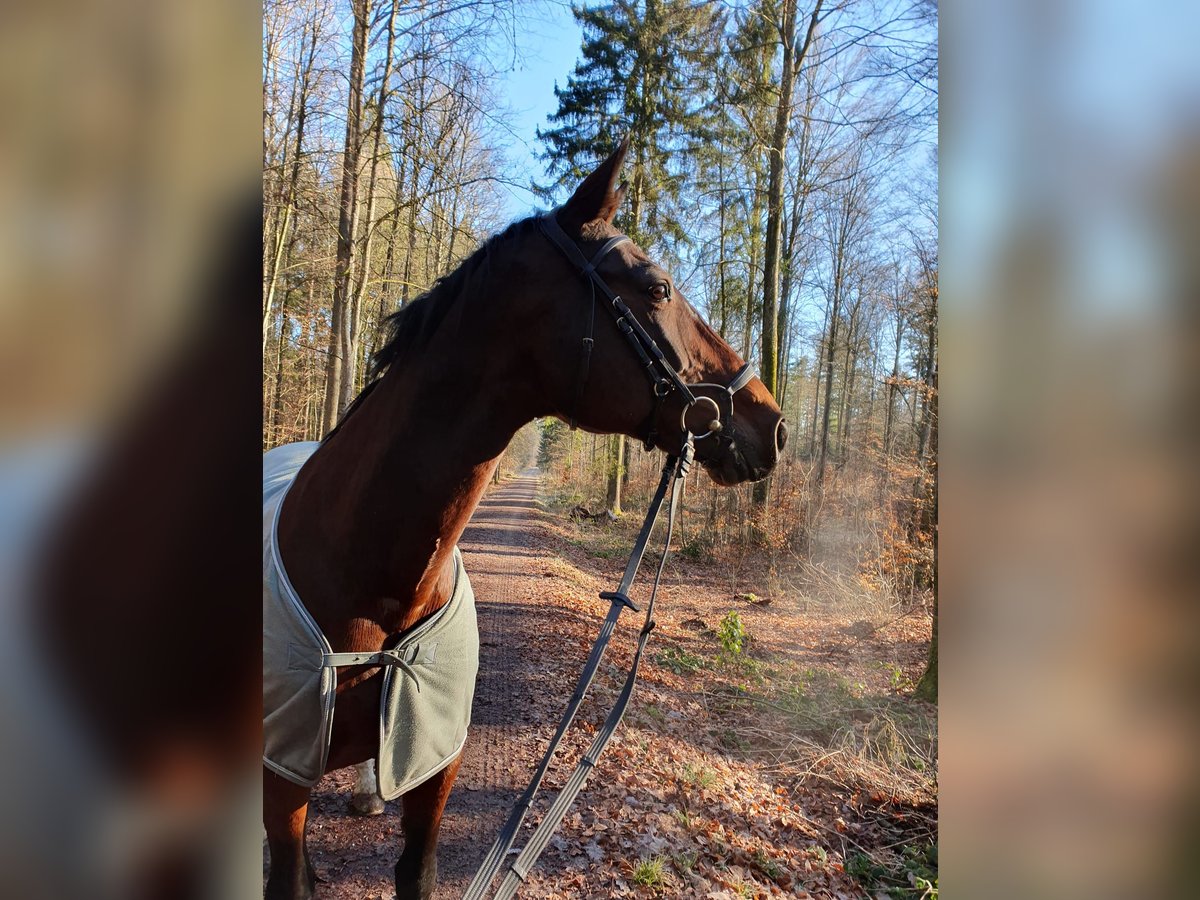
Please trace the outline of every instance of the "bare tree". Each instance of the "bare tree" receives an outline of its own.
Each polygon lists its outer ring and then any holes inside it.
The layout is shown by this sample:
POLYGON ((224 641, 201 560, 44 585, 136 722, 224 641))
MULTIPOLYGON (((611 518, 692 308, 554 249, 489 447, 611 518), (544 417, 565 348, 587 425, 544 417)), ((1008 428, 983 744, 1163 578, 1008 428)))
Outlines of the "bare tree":
POLYGON ((365 62, 370 24, 371 0, 352 0, 353 26, 339 209, 336 271, 334 281, 329 350, 326 371, 326 387, 321 429, 322 435, 332 429, 340 414, 344 397, 343 384, 351 371, 353 329, 350 290, 354 242, 359 207, 357 183, 362 141, 361 134, 365 62))

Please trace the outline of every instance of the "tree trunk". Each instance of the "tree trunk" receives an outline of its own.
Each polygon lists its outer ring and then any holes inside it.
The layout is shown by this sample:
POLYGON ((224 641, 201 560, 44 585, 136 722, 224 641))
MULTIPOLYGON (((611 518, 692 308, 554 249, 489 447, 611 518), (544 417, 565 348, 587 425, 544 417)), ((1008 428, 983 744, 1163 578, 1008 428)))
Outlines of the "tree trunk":
MULTIPOLYGON (((264 306, 263 331, 263 353, 266 353, 268 326, 271 317, 278 276, 286 261, 290 258, 295 241, 293 223, 296 212, 299 180, 311 85, 319 34, 318 24, 315 19, 310 25, 306 21, 303 34, 308 38, 307 60, 297 62, 300 83, 292 103, 295 115, 295 137, 287 186, 281 193, 282 211, 279 216, 269 261, 268 289, 264 306)), ((284 339, 281 331, 280 340, 284 339)))
POLYGON ((820 408, 823 367, 822 361, 825 350, 825 342, 828 330, 828 323, 829 307, 827 306, 824 313, 825 317, 817 344, 817 352, 813 367, 814 375, 814 389, 812 409, 812 414, 810 418, 809 459, 817 457, 818 439, 818 423, 820 419, 820 408))
POLYGON ((718 182, 720 186, 720 201, 718 209, 719 223, 718 267, 717 271, 718 281, 719 324, 718 332, 723 338, 727 338, 727 322, 726 318, 727 302, 725 265, 726 267, 726 196, 724 166, 724 158, 723 153, 718 162, 718 182))
MULTIPOLYGON (((448 273, 454 268, 456 246, 459 224, 460 202, 463 190, 456 188, 453 195, 448 224, 449 232, 449 237, 445 269, 448 273)), ((461 139, 457 170, 454 174, 460 186, 465 173, 465 163, 467 143, 467 136, 464 130, 461 139)))
MULTIPOLYGON (((301 435, 303 440, 311 440, 314 436, 311 432, 315 416, 312 407, 316 391, 314 383, 314 355, 306 352, 302 358, 302 402, 296 425, 297 432, 301 435)), ((301 321, 300 343, 305 346, 314 342, 313 310, 315 305, 316 280, 310 277, 307 281, 308 291, 308 301, 305 315, 301 321)))
POLYGON ((339 211, 338 235, 331 320, 331 332, 326 374, 325 404, 323 409, 321 433, 326 434, 334 427, 341 413, 342 386, 348 363, 354 353, 351 344, 350 297, 349 293, 355 228, 358 211, 357 178, 361 149, 362 102, 370 9, 370 0, 353 0, 354 21, 347 107, 347 114, 339 211))
POLYGON ((926 670, 917 685, 915 693, 919 698, 934 702, 938 699, 938 489, 937 460, 937 364, 935 350, 933 369, 930 404, 933 408, 929 449, 929 463, 932 470, 926 515, 931 531, 933 557, 929 580, 934 600, 932 635, 926 670))
POLYGON ((753 299, 758 268, 759 226, 762 211, 761 196, 761 172, 756 169, 754 180, 753 196, 750 208, 749 237, 749 250, 744 317, 744 327, 742 339, 742 357, 749 362, 752 356, 753 328, 755 306, 753 299))
POLYGON ((853 413, 853 395, 856 379, 858 332, 859 321, 858 310, 861 304, 861 293, 848 318, 846 350, 843 368, 843 388, 840 400, 840 411, 837 446, 838 450, 837 457, 843 464, 848 453, 850 421, 853 413))
POLYGON ((376 106, 368 180, 366 213, 364 219, 364 231, 358 276, 349 317, 351 325, 349 342, 350 354, 345 362, 340 397, 340 407, 346 409, 355 397, 360 345, 362 306, 370 276, 371 258, 375 228, 376 187, 378 174, 380 150, 394 49, 397 2, 393 0, 389 19, 385 57, 376 106))
POLYGON ((615 516, 622 513, 621 504, 622 482, 622 462, 624 454, 625 436, 620 434, 610 436, 609 443, 606 506, 615 516))
MULTIPOLYGON (((804 43, 798 52, 795 45, 798 0, 784 0, 781 39, 783 52, 780 87, 768 156, 767 220, 764 248, 763 299, 761 314, 760 356, 759 373, 764 384, 774 396, 778 389, 779 339, 779 287, 785 160, 791 120, 793 87, 797 71, 811 45, 823 0, 818 0, 812 13, 804 43)), ((752 498, 762 520, 768 513, 766 503, 769 493, 769 478, 754 484, 752 498)))
MULTIPOLYGON (((629 208, 629 217, 632 224, 631 230, 635 235, 639 233, 640 226, 643 191, 643 180, 640 156, 635 158, 635 165, 631 187, 629 194, 630 199, 629 208)), ((635 148, 635 155, 641 151, 635 148)))
POLYGON ((773 392, 781 409, 785 406, 788 385, 791 344, 790 337, 790 317, 789 300, 793 283, 790 262, 784 269, 780 291, 780 298, 778 318, 778 330, 779 352, 777 374, 777 384, 778 390, 773 392))
MULTIPOLYGON (((784 0, 781 39, 783 50, 781 80, 771 140, 768 151, 767 223, 764 246, 763 297, 761 312, 759 376, 772 395, 777 393, 778 339, 780 245, 782 229, 783 187, 784 160, 789 130, 794 73, 795 32, 798 0, 784 0)), ((769 480, 765 479, 753 485, 752 496, 760 520, 764 520, 768 513, 766 503, 769 492, 769 480)), ((765 529, 768 523, 760 521, 758 526, 765 529)))
MULTIPOLYGON (((416 117, 416 134, 411 148, 412 176, 408 199, 407 232, 407 250, 405 258, 404 273, 401 294, 401 305, 407 305, 412 295, 413 259, 415 254, 417 218, 421 168, 421 155, 423 151, 425 116, 419 113, 416 117)), ((420 102, 424 104, 425 79, 426 69, 423 57, 418 89, 420 102)))
MULTIPOLYGON (((384 271, 380 292, 377 320, 380 324, 391 311, 391 301, 396 274, 395 267, 396 246, 399 237, 400 214, 402 203, 402 195, 406 181, 406 170, 407 156, 402 147, 399 156, 399 168, 396 174, 394 189, 393 205, 390 215, 387 249, 384 271)), ((372 350, 373 354, 378 348, 378 341, 381 335, 380 329, 376 329, 372 350)))
POLYGON ((286 294, 282 302, 281 315, 280 338, 277 345, 276 369, 274 379, 270 433, 273 447, 284 442, 280 439, 280 432, 283 410, 283 404, 282 400, 284 367, 283 360, 283 351, 286 341, 286 335, 290 325, 288 310, 288 298, 286 294))
POLYGON ((273 245, 263 249, 269 251, 269 271, 267 288, 263 311, 262 332, 262 351, 265 357, 271 321, 274 311, 274 300, 279 271, 280 271, 291 218, 291 206, 289 202, 276 218, 277 224, 274 230, 273 245))
POLYGON ((835 271, 835 279, 826 348, 824 370, 824 396, 821 417, 816 485, 818 491, 823 490, 827 461, 832 402, 832 384, 840 300, 840 274, 835 271))
MULTIPOLYGON (((893 350, 893 363, 890 380, 887 386, 885 416, 883 440, 883 451, 885 463, 890 465, 890 460, 892 448, 895 411, 895 401, 900 373, 899 365, 904 331, 903 317, 897 314, 896 335, 895 344, 893 350)), ((898 306, 899 299, 897 295, 896 301, 898 306)), ((885 469, 885 475, 890 469, 885 469)))
POLYGON ((829 452, 829 433, 831 420, 833 375, 842 298, 846 286, 847 272, 847 248, 853 213, 853 182, 847 187, 848 193, 842 200, 843 205, 832 243, 833 256, 832 289, 824 370, 824 407, 822 411, 819 453, 816 477, 816 486, 818 493, 823 490, 829 452))
MULTIPOLYGON (((936 287, 932 292, 932 303, 926 326, 926 337, 929 354, 924 375, 923 403, 920 429, 918 434, 917 457, 918 474, 913 488, 914 512, 909 529, 909 540, 915 542, 921 533, 927 530, 936 531, 937 443, 937 338, 936 287)), ((932 582, 932 575, 925 579, 932 582)))
POLYGON ((773 130, 768 153, 767 220, 764 248, 763 300, 761 314, 760 353, 759 375, 765 386, 774 394, 777 387, 778 343, 778 299, 784 180, 783 176, 791 113, 791 103, 795 72, 794 61, 797 0, 784 0, 781 38, 783 49, 781 80, 773 130))
POLYGON ((938 606, 936 572, 937 568, 937 530, 935 525, 933 540, 934 551, 934 603, 931 640, 928 653, 926 669, 916 685, 914 696, 927 702, 936 703, 938 699, 938 606))

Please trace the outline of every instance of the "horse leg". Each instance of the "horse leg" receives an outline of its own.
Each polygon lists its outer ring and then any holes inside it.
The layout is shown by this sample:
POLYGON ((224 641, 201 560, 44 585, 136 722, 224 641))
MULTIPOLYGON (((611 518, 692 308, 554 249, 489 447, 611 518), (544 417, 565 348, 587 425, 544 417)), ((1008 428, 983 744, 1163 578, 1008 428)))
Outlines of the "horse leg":
POLYGON ((294 784, 264 768, 263 799, 263 816, 270 853, 270 866, 265 896, 266 900, 310 900, 313 895, 315 874, 308 859, 305 837, 305 828, 310 788, 294 784))
POLYGON ((436 887, 437 873, 436 848, 442 814, 458 771, 462 754, 440 772, 403 796, 403 818, 402 827, 405 838, 404 850, 395 868, 397 900, 430 900, 436 887))
POLYGON ((371 759, 354 766, 355 772, 355 779, 348 810, 355 815, 369 816, 380 815, 385 811, 384 802, 379 794, 376 777, 375 760, 371 759))

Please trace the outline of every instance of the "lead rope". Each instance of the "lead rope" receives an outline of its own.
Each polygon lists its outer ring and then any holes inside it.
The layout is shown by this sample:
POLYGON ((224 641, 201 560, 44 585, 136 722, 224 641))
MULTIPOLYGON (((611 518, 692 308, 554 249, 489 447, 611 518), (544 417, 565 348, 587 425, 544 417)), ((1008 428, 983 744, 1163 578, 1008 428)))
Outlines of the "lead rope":
POLYGON ((653 619, 653 611, 672 536, 676 511, 691 460, 690 441, 687 450, 680 456, 669 507, 665 541, 647 607, 644 625, 640 633, 632 665, 619 697, 588 751, 580 760, 571 776, 525 847, 511 866, 495 896, 495 900, 507 900, 513 896, 543 851, 588 778, 621 721, 636 685, 640 663, 649 636, 657 624, 653 619))
POLYGON ((655 625, 652 614, 672 535, 678 502, 695 453, 691 435, 685 432, 685 443, 679 455, 669 457, 618 589, 600 594, 601 598, 610 600, 611 606, 562 719, 529 785, 515 806, 464 895, 464 900, 482 900, 509 852, 561 740, 574 718, 595 675, 620 613, 625 607, 639 611, 628 595, 669 485, 671 489, 666 538, 649 599, 632 666, 620 695, 589 749, 518 857, 509 868, 495 898, 512 897, 537 860, 599 759, 621 720, 635 687, 642 654, 648 638, 655 625))

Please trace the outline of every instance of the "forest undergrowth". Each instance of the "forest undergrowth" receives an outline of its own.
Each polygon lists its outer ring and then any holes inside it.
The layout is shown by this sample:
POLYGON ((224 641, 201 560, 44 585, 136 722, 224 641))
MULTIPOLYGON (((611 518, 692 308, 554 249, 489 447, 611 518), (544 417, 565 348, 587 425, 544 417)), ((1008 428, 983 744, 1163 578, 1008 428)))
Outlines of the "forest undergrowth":
MULTIPOLYGON (((925 664, 931 625, 928 598, 889 591, 861 565, 845 565, 846 546, 820 548, 818 534, 807 557, 775 547, 717 546, 698 541, 697 510, 686 511, 667 566, 638 693, 601 771, 587 788, 588 802, 570 816, 550 852, 542 886, 583 895, 737 897, 775 896, 937 898, 937 710, 912 695, 925 664)), ((560 562, 554 574, 585 596, 588 587, 609 588, 618 576, 641 521, 642 498, 634 491, 624 516, 587 518, 586 497, 564 479, 544 481, 545 534, 560 562)), ((583 727, 595 727, 621 683, 636 627, 629 615, 597 680, 595 719, 583 727)), ((644 598, 658 557, 655 540, 633 597, 644 598)), ((845 543, 850 528, 829 528, 830 540, 845 543)))

